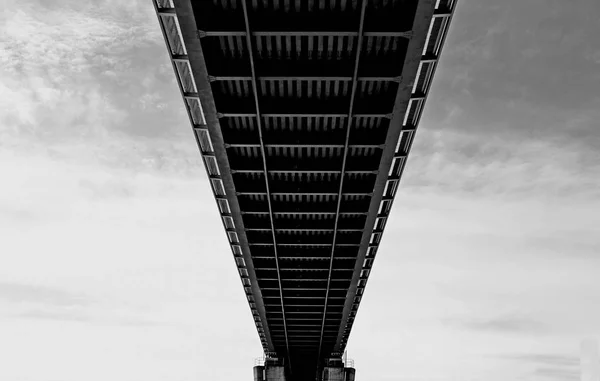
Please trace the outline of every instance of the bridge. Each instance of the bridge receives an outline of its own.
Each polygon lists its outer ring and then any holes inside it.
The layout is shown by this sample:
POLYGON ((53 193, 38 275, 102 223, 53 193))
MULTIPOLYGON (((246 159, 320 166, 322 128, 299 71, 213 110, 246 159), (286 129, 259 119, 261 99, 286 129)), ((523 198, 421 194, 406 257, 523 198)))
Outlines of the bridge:
POLYGON ((176 77, 212 189, 265 355, 265 361, 254 368, 255 381, 354 380, 354 369, 343 356, 415 135, 457 0, 153 0, 176 77))

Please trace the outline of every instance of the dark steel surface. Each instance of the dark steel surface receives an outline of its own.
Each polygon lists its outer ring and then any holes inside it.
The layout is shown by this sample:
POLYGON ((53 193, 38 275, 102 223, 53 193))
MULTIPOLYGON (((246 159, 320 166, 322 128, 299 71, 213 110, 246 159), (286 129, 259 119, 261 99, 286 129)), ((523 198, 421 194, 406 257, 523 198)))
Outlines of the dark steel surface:
MULTIPOLYGON (((285 340, 286 357, 288 366, 291 368, 289 341, 286 319, 285 308, 285 304, 283 296, 282 280, 277 247, 277 232, 276 232, 271 197, 268 174, 267 159, 263 134, 259 101, 259 97, 254 59, 254 49, 252 43, 250 22, 249 21, 246 1, 242 0, 241 4, 243 9, 244 21, 246 32, 246 44, 249 54, 249 59, 252 77, 251 77, 254 103, 257 116, 256 122, 262 160, 262 167, 267 195, 266 197, 269 211, 269 221, 270 223, 269 230, 272 236, 273 244, 273 250, 277 275, 277 279, 280 293, 278 303, 281 308, 282 317, 285 340)), ((250 230, 246 227, 246 231, 250 230)), ((268 306, 273 308, 273 305, 268 306)))
POLYGON ((265 353, 283 360, 294 379, 312 379, 325 358, 342 357, 373 264, 440 55, 457 0, 224 0, 153 0, 184 101, 203 159, 265 353))

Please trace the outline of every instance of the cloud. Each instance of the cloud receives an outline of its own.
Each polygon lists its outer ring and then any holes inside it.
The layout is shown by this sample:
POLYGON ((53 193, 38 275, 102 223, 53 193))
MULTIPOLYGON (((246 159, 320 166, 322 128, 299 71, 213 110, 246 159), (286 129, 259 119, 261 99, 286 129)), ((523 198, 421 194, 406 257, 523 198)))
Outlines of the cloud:
POLYGON ((77 321, 81 322, 91 320, 86 312, 93 307, 94 302, 86 295, 73 293, 49 286, 9 282, 0 282, 0 317, 7 318, 47 319, 56 320, 77 321))
POLYGON ((14 314, 11 317, 18 319, 52 320, 63 321, 85 322, 89 322, 91 319, 91 317, 82 313, 78 311, 70 311, 66 310, 60 311, 38 310, 31 310, 23 312, 14 314))
POLYGON ((546 366, 558 366, 575 367, 579 366, 580 362, 579 358, 574 356, 567 355, 549 354, 543 354, 539 353, 537 354, 524 354, 502 355, 496 357, 508 360, 512 360, 522 362, 532 363, 537 365, 546 366))
POLYGON ((423 130, 418 135, 408 165, 403 185, 408 187, 429 188, 445 192, 493 197, 511 196, 515 198, 530 197, 554 197, 576 196, 591 200, 597 199, 600 194, 595 184, 600 176, 600 153, 565 144, 560 146, 549 141, 512 141, 499 136, 486 139, 479 135, 454 130, 436 131, 423 130))
POLYGON ((0 282, 0 317, 4 318, 61 321, 69 321, 94 324, 106 324, 130 326, 145 326, 166 325, 170 324, 154 319, 149 319, 144 312, 128 306, 120 306, 110 301, 94 299, 88 295, 73 293, 54 287, 11 282, 0 282))
POLYGON ((448 324, 469 330, 489 332, 497 334, 517 334, 536 335, 548 332, 548 330, 542 322, 531 319, 515 317, 499 317, 492 319, 477 319, 461 318, 463 319, 451 318, 444 321, 448 324))
POLYGON ((56 309, 29 309, 25 311, 9 315, 10 318, 20 320, 24 319, 29 320, 58 321, 83 323, 97 325, 109 325, 139 327, 170 326, 178 325, 172 323, 149 319, 139 314, 132 314, 131 312, 127 314, 116 312, 112 310, 100 310, 56 309))
POLYGON ((500 359, 520 363, 527 366, 531 369, 528 378, 541 379, 547 380, 552 379, 568 381, 573 380, 579 380, 581 374, 580 363, 580 359, 576 356, 561 354, 539 353, 522 353, 520 354, 514 354, 498 355, 493 357, 500 359))
MULTIPOLYGON (((583 7, 572 7, 567 3, 553 2, 551 6, 540 0, 527 1, 475 2, 459 5, 436 77, 403 180, 403 186, 421 189, 428 187, 441 192, 470 197, 542 198, 568 200, 585 199, 595 203, 598 198, 598 179, 600 175, 600 135, 596 133, 600 107, 597 91, 600 81, 594 58, 600 44, 594 36, 600 33, 600 27, 583 7), (538 12, 539 7, 545 7, 548 12, 538 12)), ((591 8, 596 5, 587 0, 583 4, 591 8)))
POLYGON ((79 295, 58 289, 50 287, 8 282, 0 282, 0 300, 23 303, 32 303, 68 307, 87 305, 90 301, 83 295, 79 295))
POLYGON ((580 380, 580 371, 575 369, 553 368, 537 368, 534 374, 542 377, 548 379, 553 379, 563 381, 575 381, 580 380))
POLYGON ((164 69, 169 64, 165 47, 153 10, 145 1, 120 2, 104 1, 88 4, 69 0, 58 5, 52 2, 23 2, 10 13, 3 13, 0 19, 0 144, 4 156, 34 156, 67 162, 99 164, 131 170, 187 171, 190 167, 203 168, 175 83, 172 71, 164 69))

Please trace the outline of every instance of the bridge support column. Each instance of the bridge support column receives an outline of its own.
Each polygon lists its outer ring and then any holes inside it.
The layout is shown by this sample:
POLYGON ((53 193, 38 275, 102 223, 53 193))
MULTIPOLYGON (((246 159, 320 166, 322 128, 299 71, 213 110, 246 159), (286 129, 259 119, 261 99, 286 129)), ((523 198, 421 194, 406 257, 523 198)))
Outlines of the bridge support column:
POLYGON ((271 359, 267 358, 263 366, 255 366, 253 370, 254 376, 254 381, 286 381, 285 371, 285 367, 279 363, 278 359, 271 359))
MULTIPOLYGON (((285 371, 285 367, 277 363, 270 363, 267 361, 264 366, 255 366, 253 369, 254 377, 254 381, 287 381, 285 371)), ((329 366, 323 367, 319 381, 355 381, 355 369, 352 367, 346 367, 342 366, 329 366)), ((314 381, 314 379, 299 380, 298 381, 314 381)))
POLYGON ((333 367, 323 367, 322 381, 355 381, 355 368, 333 367))
POLYGON ((254 377, 254 381, 265 381, 264 375, 265 371, 265 367, 263 366, 255 366, 253 369, 254 377))
POLYGON ((355 369, 352 367, 345 367, 343 363, 339 362, 335 362, 330 360, 328 366, 324 367, 322 372, 321 379, 323 381, 355 381, 355 369))
POLYGON ((345 375, 345 381, 354 381, 355 379, 355 368, 351 367, 348 367, 344 369, 345 375))
POLYGON ((323 370, 322 380, 325 381, 344 381, 345 372, 343 367, 324 367, 323 370))
POLYGON ((286 381, 285 372, 285 368, 282 366, 267 366, 265 370, 266 370, 266 376, 264 381, 286 381))

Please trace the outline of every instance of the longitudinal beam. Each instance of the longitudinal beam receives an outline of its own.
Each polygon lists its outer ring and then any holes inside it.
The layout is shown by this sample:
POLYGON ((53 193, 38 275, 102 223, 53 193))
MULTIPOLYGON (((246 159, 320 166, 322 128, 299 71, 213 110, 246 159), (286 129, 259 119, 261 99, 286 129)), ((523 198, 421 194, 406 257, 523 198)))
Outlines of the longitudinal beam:
MULTIPOLYGON (((304 118, 325 118, 329 117, 332 118, 347 117, 347 114, 333 113, 264 113, 261 117, 281 118, 285 117, 304 118)), ((257 117, 257 113, 220 113, 216 116, 220 118, 225 117, 257 117)), ((361 118, 384 118, 391 119, 393 115, 391 114, 381 114, 373 113, 371 114, 354 114, 354 117, 361 118)))
POLYGON ((249 58, 252 77, 252 86, 254 97, 254 101, 256 112, 256 120, 260 143, 260 147, 262 158, 265 183, 271 228, 275 261, 277 272, 277 279, 281 298, 280 302, 283 319, 283 323, 285 335, 286 349, 286 354, 289 368, 291 369, 288 329, 287 329, 285 308, 283 294, 282 280, 277 249, 277 243, 270 189, 265 145, 263 135, 262 125, 258 95, 258 89, 256 72, 254 60, 254 51, 251 37, 251 31, 246 0, 241 0, 244 17, 246 33, 246 43, 249 54, 249 58))
MULTIPOLYGON (((321 76, 299 76, 291 75, 286 77, 276 76, 259 76, 256 78, 260 81, 290 81, 288 80, 297 81, 328 81, 351 82, 353 77, 321 76)), ((391 77, 370 76, 366 77, 359 77, 356 79, 360 82, 400 82, 401 78, 399 77, 391 77)), ((246 81, 250 81, 252 77, 246 76, 212 76, 208 78, 212 81, 233 81, 237 80, 246 81)))
MULTIPOLYGON (((379 172, 376 170, 354 170, 350 171, 332 170, 310 170, 288 169, 281 169, 277 170, 269 170, 269 173, 276 174, 376 174, 379 172)), ((230 173, 242 173, 257 174, 261 174, 264 172, 262 170, 254 169, 232 169, 230 173)))
MULTIPOLYGON (((326 36, 339 37, 358 37, 360 33, 349 31, 254 31, 249 35, 259 37, 288 37, 286 36, 293 37, 299 36, 312 37, 326 36)), ((238 36, 248 37, 248 32, 240 31, 199 31, 200 37, 234 37, 238 36)), ((410 38, 413 34, 410 32, 369 32, 363 33, 364 36, 369 37, 399 37, 410 38)))
MULTIPOLYGON (((277 215, 316 215, 314 216, 323 215, 327 215, 329 216, 338 214, 341 215, 366 215, 366 212, 342 212, 338 213, 334 212, 304 211, 290 211, 288 212, 275 212, 272 214, 277 215)), ((246 211, 241 214, 256 215, 263 215, 270 213, 267 211, 246 211)))
MULTIPOLYGON (((362 0, 358 34, 358 39, 356 49, 353 75, 350 99, 349 109, 347 117, 347 124, 345 141, 342 165, 339 188, 337 199, 336 213, 334 227, 327 283, 320 337, 319 342, 318 357, 320 360, 322 351, 325 327, 332 275, 339 219, 342 200, 343 188, 348 152, 353 116, 354 103, 357 85, 358 71, 360 61, 360 57, 362 49, 363 31, 367 0, 362 0)), ((317 380, 319 376, 317 373, 317 380)))
MULTIPOLYGON (((341 144, 264 144, 265 148, 325 148, 344 148, 345 146, 341 144)), ((226 148, 256 148, 260 147, 260 144, 245 143, 241 143, 237 144, 226 144, 226 148)), ((348 146, 351 148, 384 148, 385 145, 377 144, 353 144, 348 146)))

